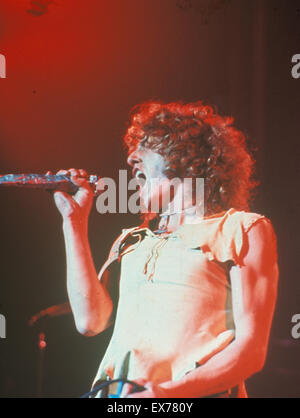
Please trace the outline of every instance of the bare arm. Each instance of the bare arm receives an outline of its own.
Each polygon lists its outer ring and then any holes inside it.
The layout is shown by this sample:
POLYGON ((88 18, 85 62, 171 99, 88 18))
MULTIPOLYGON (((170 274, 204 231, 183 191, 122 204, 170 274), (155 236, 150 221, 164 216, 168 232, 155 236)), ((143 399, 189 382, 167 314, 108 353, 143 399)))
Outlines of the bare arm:
POLYGON ((273 239, 273 231, 271 225, 266 222, 260 222, 251 228, 248 233, 249 243, 249 249, 244 259, 244 267, 234 266, 231 271, 232 292, 234 317, 236 328, 236 339, 222 351, 214 356, 203 365, 187 374, 181 379, 175 382, 171 381, 155 386, 145 383, 148 390, 129 396, 134 397, 201 397, 222 392, 237 385, 262 369, 265 361, 267 350, 270 330, 275 306, 277 291, 278 271, 275 245, 273 239))
POLYGON ((77 329, 82 334, 88 336, 94 336, 101 332, 106 328, 113 309, 113 303, 105 287, 99 280, 94 266, 87 235, 86 228, 80 225, 74 224, 66 221, 63 227, 66 247, 67 267, 67 289, 70 303, 77 329))
POLYGON ((72 175, 71 179, 76 185, 80 187, 78 192, 73 197, 64 192, 54 192, 55 202, 63 218, 63 229, 65 242, 67 263, 67 289, 70 303, 77 329, 82 335, 91 336, 98 334, 106 328, 113 309, 113 304, 109 294, 104 285, 98 279, 91 253, 88 237, 88 220, 93 198, 93 193, 85 178, 87 174, 82 170, 76 170, 72 169, 68 171, 60 171, 59 174, 64 174, 68 173, 72 175))

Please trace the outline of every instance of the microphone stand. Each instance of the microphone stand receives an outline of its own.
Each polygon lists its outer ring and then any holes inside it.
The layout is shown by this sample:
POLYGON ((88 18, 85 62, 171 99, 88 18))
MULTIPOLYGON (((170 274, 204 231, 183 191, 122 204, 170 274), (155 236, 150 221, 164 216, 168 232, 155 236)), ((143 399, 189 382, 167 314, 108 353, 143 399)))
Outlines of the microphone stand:
POLYGON ((37 379, 37 398, 41 398, 42 397, 43 389, 44 376, 45 356, 45 350, 47 345, 46 342, 45 338, 45 334, 44 332, 40 332, 38 336, 38 358, 37 379))
MULTIPOLYGON (((47 346, 45 332, 40 330, 38 334, 37 343, 38 350, 37 373, 37 380, 36 397, 41 399, 43 392, 44 377, 45 375, 44 371, 45 369, 45 351, 47 346)), ((49 308, 42 310, 30 318, 28 324, 31 328, 41 321, 39 320, 46 317, 54 317, 63 315, 71 312, 71 308, 69 302, 66 303, 49 307, 49 308)))

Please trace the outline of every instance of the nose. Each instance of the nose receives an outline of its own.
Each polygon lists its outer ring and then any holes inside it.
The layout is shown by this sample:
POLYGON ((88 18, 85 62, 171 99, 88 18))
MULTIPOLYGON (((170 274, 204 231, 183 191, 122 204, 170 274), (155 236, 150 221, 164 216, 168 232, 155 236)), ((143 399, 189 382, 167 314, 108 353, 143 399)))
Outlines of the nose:
POLYGON ((128 165, 133 166, 137 163, 141 162, 141 159, 140 152, 136 149, 130 153, 127 159, 127 161, 128 165))

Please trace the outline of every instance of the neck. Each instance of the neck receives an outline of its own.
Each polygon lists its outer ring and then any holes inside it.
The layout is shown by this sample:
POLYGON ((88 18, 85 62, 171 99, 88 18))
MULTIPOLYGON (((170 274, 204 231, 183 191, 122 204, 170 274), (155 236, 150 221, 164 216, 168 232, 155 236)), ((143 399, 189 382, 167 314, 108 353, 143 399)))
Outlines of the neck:
POLYGON ((157 214, 153 214, 150 218, 156 218, 157 221, 154 229, 157 231, 169 233, 176 231, 181 226, 185 224, 199 223, 203 219, 204 211, 203 203, 203 195, 201 200, 196 199, 196 205, 193 199, 193 194, 192 183, 186 183, 182 182, 176 189, 175 193, 172 199, 165 208, 162 209, 162 213, 157 216, 157 214))
POLYGON ((196 206, 191 206, 177 212, 166 211, 158 216, 159 217, 156 230, 163 232, 170 233, 175 232, 181 225, 188 224, 198 223, 204 218, 199 213, 196 206))

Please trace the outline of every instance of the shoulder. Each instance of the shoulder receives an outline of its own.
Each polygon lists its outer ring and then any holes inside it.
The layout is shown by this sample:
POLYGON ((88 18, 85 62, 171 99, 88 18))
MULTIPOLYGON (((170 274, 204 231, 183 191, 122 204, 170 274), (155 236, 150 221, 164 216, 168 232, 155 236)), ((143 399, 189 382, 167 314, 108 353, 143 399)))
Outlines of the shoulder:
POLYGON ((189 236, 191 242, 194 244, 198 243, 210 258, 223 262, 229 260, 233 261, 236 265, 244 265, 244 256, 249 252, 249 247, 258 246, 258 240, 266 245, 272 244, 272 248, 276 248, 276 237, 270 220, 265 216, 261 214, 253 212, 241 211, 232 208, 224 212, 205 218, 204 222, 200 223, 198 227, 191 228, 189 236))
POLYGON ((257 265, 264 264, 268 261, 270 263, 277 263, 277 239, 271 220, 264 215, 252 212, 236 211, 232 215, 231 222, 237 225, 236 228, 240 230, 240 234, 242 238, 242 243, 240 253, 240 259, 243 259, 243 264, 256 263, 257 265))
POLYGON ((250 236, 251 235, 256 235, 257 238, 264 239, 276 239, 275 232, 272 223, 270 219, 264 215, 258 213, 252 212, 240 211, 232 210, 228 219, 228 223, 236 224, 237 226, 242 228, 243 232, 250 236))
POLYGON ((239 211, 232 208, 226 212, 223 217, 222 220, 223 225, 242 227, 244 232, 248 232, 252 227, 258 224, 262 224, 269 227, 266 228, 271 228, 272 226, 271 221, 264 215, 255 212, 243 211, 239 211))
POLYGON ((224 217, 220 223, 220 227, 224 234, 232 234, 238 237, 240 235, 243 240, 250 236, 254 235, 261 240, 271 240, 276 241, 276 237, 274 229, 272 223, 270 219, 264 215, 255 212, 239 211, 234 209, 230 209, 224 216, 224 217))

